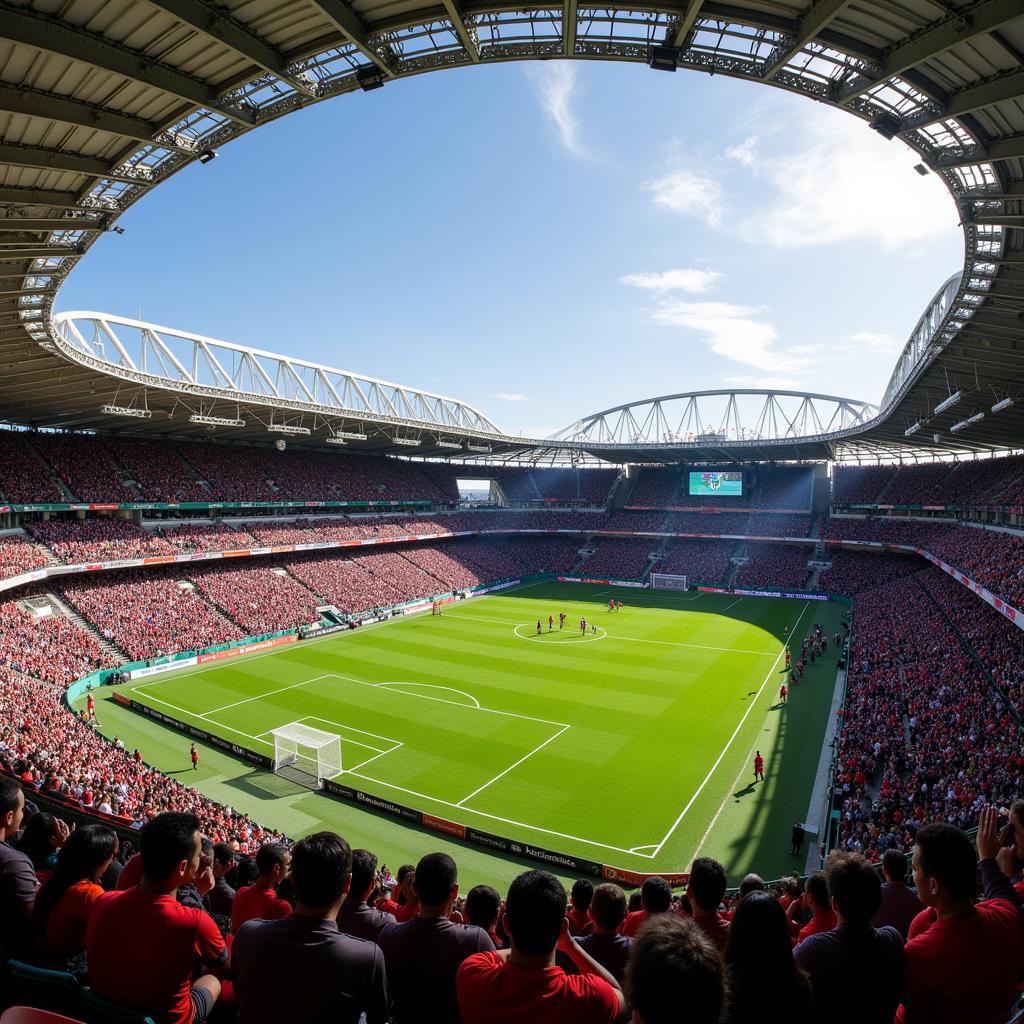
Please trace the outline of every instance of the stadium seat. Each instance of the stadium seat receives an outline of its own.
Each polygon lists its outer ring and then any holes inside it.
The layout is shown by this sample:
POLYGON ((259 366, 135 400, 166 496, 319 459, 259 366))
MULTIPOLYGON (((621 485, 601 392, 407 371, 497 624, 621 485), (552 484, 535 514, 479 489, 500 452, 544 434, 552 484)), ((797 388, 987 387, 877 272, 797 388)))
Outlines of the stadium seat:
POLYGON ((79 980, 70 972, 44 969, 13 959, 7 961, 6 967, 10 986, 9 995, 13 1003, 51 1011, 55 1013, 75 1013, 79 1004, 81 986, 79 980))
POLYGON ((74 1018, 29 1006, 14 1006, 5 1011, 0 1017, 0 1024, 83 1024, 78 1018, 74 1018))
POLYGON ((142 1011, 126 1006, 101 996, 86 987, 81 994, 81 1014, 86 1024, 155 1024, 152 1018, 142 1011))

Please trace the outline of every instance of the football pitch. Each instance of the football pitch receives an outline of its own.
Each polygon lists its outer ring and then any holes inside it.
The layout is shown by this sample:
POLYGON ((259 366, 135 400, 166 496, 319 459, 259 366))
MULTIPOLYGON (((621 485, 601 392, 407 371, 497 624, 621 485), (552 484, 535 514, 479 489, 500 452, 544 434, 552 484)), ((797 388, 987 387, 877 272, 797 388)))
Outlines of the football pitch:
MULTIPOLYGON (((544 583, 447 606, 441 616, 419 615, 121 686, 120 691, 157 710, 262 754, 273 755, 272 729, 297 722, 341 737, 342 773, 335 781, 481 831, 633 871, 681 871, 699 853, 721 858, 732 876, 754 864, 763 872, 801 869, 789 856, 788 830, 806 814, 833 694, 837 651, 833 648, 807 672, 785 706, 778 699, 784 675, 785 626, 798 642, 817 621, 834 634, 843 609, 833 603, 544 583), (766 782, 753 786, 752 759, 756 748, 766 757, 766 782), (609 612, 608 598, 624 601, 621 611, 609 612), (581 616, 596 628, 580 634, 581 616)), ((328 827, 370 815, 318 794, 316 827, 328 827)), ((270 798, 251 815, 289 831, 270 798)))

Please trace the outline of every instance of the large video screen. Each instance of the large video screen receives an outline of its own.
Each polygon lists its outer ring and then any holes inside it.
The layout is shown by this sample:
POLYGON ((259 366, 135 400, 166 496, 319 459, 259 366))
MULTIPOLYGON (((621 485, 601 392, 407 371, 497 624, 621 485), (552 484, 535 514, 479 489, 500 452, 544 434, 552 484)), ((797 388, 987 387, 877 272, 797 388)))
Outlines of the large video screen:
POLYGON ((723 472, 719 471, 707 471, 703 472, 691 471, 689 475, 689 495, 694 496, 736 497, 742 496, 743 490, 743 473, 738 471, 723 472))

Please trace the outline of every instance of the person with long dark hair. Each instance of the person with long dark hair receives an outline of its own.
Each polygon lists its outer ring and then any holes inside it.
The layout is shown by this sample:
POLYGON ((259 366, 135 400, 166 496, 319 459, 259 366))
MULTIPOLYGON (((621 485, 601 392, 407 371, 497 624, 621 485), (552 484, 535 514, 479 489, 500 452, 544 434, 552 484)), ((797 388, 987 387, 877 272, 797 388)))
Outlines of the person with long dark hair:
POLYGON ((732 918, 724 959, 730 982, 731 997, 726 1018, 729 1024, 765 1019, 784 1019, 789 1024, 810 1024, 813 1018, 813 997, 807 975, 798 967, 793 958, 789 924, 785 911, 775 897, 764 891, 755 891, 748 894, 739 904, 732 918))
POLYGON ((89 824, 71 833, 58 856, 56 867, 37 897, 34 910, 34 925, 39 946, 46 956, 55 959, 62 959, 82 952, 91 906, 104 891, 99 883, 115 855, 117 844, 115 833, 103 825, 89 824))
POLYGON ((70 829, 64 822, 48 812, 38 811, 29 818, 16 845, 19 851, 30 859, 41 883, 45 881, 56 864, 58 851, 68 837, 70 829))

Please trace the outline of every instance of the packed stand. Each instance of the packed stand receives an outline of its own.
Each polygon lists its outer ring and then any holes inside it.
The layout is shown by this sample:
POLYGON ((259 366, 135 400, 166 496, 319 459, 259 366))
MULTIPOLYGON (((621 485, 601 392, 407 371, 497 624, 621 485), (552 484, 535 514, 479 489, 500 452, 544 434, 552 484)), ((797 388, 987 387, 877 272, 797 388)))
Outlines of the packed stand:
POLYGON ((159 535, 143 528, 126 519, 86 519, 82 520, 54 520, 26 524, 26 528, 35 539, 44 544, 57 555, 60 560, 67 564, 141 558, 175 553, 176 549, 159 535))
POLYGON ((433 577, 437 581, 434 586, 434 592, 468 588, 478 585, 483 581, 478 571, 466 564, 458 555, 461 546, 450 544, 429 544, 420 546, 406 546, 398 550, 401 556, 433 577))
POLYGON ((760 489, 757 505, 762 508, 772 508, 788 510, 810 509, 813 487, 814 471, 808 468, 772 467, 758 470, 757 477, 760 489))
POLYGON ((819 575, 819 590, 851 596, 883 585, 919 571, 922 563, 913 555, 896 555, 872 552, 859 552, 836 549, 827 555, 831 565, 819 575))
POLYGON ((185 464, 174 446, 164 441, 141 439, 105 438, 102 443, 128 472, 132 480, 138 484, 142 501, 171 502, 208 502, 211 496, 197 481, 195 471, 185 464))
POLYGON ((936 541, 928 545, 928 550, 1017 608, 1024 608, 1024 536, 991 530, 962 526, 946 533, 936 541))
POLYGON ((132 660, 146 660, 181 651, 195 650, 243 638, 245 634, 187 586, 180 586, 176 577, 161 571, 142 575, 135 573, 113 573, 89 579, 73 578, 61 586, 62 594, 71 606, 132 660))
POLYGON ((751 516, 749 512, 724 512, 720 513, 708 512, 673 512, 669 515, 667 529, 672 532, 697 535, 748 535, 751 516))
POLYGON ((672 541, 666 553, 666 558, 655 567, 656 572, 677 575, 685 575, 692 579, 715 584, 723 583, 727 580, 731 570, 730 558, 735 546, 733 542, 726 541, 695 539, 679 540, 672 541))
POLYGON ((879 465, 877 466, 837 466, 834 471, 833 482, 833 501, 836 505, 859 504, 870 504, 879 500, 879 496, 895 474, 897 467, 893 465, 879 465))
POLYGON ((355 556, 360 565, 380 584, 384 585, 384 592, 391 592, 391 600, 380 601, 381 605, 396 603, 431 597, 448 589, 438 579, 395 550, 371 551, 355 556))
POLYGON ((673 500, 680 483, 680 470, 677 466, 672 468, 642 469, 627 499, 625 508, 636 507, 662 507, 667 505, 673 500))
POLYGON ((631 511, 613 511, 599 528, 604 531, 643 532, 667 532, 669 528, 667 525, 668 513, 662 510, 650 511, 645 510, 631 511))
POLYGON ((578 559, 578 554, 581 544, 579 538, 569 537, 509 537, 494 541, 496 547, 507 556, 521 562, 528 572, 564 574, 571 572, 578 559))
POLYGON ((39 548, 20 534, 0 535, 0 577, 5 579, 25 573, 49 564, 49 559, 39 548))
POLYGON ((604 505, 608 498, 611 489, 618 477, 619 473, 617 469, 606 470, 602 469, 576 469, 577 485, 580 499, 589 505, 604 505))
POLYGON ((814 518, 809 515, 793 515, 777 513, 773 514, 751 514, 746 529, 747 534, 753 536, 804 537, 812 535, 812 528, 815 524, 814 518))
POLYGON ((737 587, 784 587, 803 588, 808 575, 807 563, 812 553, 809 547, 803 544, 784 545, 765 543, 752 543, 747 545, 748 562, 738 568, 732 583, 737 587))
POLYGON ((955 461, 901 465, 884 495, 884 503, 889 504, 946 504, 944 497, 946 482, 957 465, 955 461))
POLYGON ((195 474, 198 479, 207 483, 214 501, 272 501, 276 498, 285 498, 270 483, 280 466, 280 459, 284 454, 261 447, 241 447, 201 442, 173 442, 177 454, 195 474))
POLYGON ((195 553, 218 552, 228 550, 246 550, 258 545, 255 536, 238 526, 232 526, 219 521, 204 523, 184 523, 180 525, 170 525, 160 528, 158 532, 159 536, 181 553, 195 553))
POLYGON ((96 637, 86 632, 66 616, 50 614, 39 618, 21 609, 12 601, 1 601, 0 606, 0 664, 27 675, 63 686, 99 668, 112 666, 111 659, 102 651, 96 637))
POLYGON ((3 430, 0 434, 0 494, 9 503, 44 503, 61 502, 67 500, 52 479, 52 474, 28 449, 25 442, 35 439, 38 434, 3 430))
POLYGON ((914 520, 897 517, 885 517, 867 518, 840 516, 830 516, 825 523, 825 540, 861 540, 930 548, 940 538, 956 527, 955 522, 914 520))
POLYGON ((95 438, 82 435, 45 433, 36 433, 31 436, 31 443, 67 486, 78 500, 90 502, 128 502, 139 500, 139 495, 122 481, 102 444, 95 438))
POLYGON ((581 572, 588 576, 610 576, 631 579, 638 579, 643 575, 651 553, 657 546, 657 540, 641 538, 637 539, 601 538, 594 553, 586 559, 581 568, 581 572))
POLYGON ((327 559, 312 555, 303 555, 284 563, 288 571, 311 591, 346 615, 393 604, 393 593, 386 581, 370 574, 353 556, 335 556, 327 559))
POLYGON ((251 566, 234 565, 226 569, 209 567, 193 570, 189 577, 206 599, 218 608, 248 636, 298 627, 316 622, 318 618, 316 609, 320 604, 319 598, 291 576, 258 563, 251 566))

